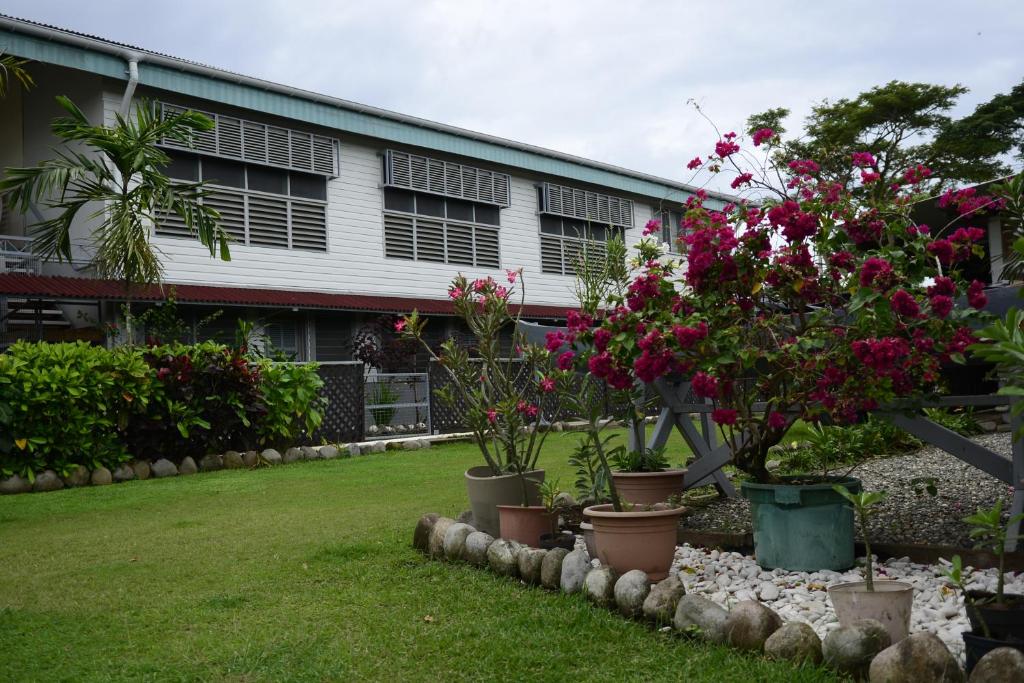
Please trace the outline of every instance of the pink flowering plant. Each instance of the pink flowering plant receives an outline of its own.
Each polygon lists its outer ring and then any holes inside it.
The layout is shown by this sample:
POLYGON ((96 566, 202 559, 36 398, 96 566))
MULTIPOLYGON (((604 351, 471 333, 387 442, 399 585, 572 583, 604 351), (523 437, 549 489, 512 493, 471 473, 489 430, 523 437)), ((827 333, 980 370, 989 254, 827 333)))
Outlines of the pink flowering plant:
POLYGON ((396 329, 406 338, 419 341, 429 355, 449 373, 451 383, 435 391, 435 396, 448 408, 463 411, 465 423, 494 476, 518 474, 523 485, 523 505, 529 505, 525 474, 534 470, 549 431, 538 427, 544 415, 542 405, 559 406, 561 392, 569 388, 554 380, 556 358, 541 347, 527 343, 518 326, 525 297, 525 284, 520 270, 511 270, 506 273, 507 285, 489 277, 469 281, 462 273, 454 278, 447 292, 457 315, 465 322, 475 339, 477 356, 471 356, 468 350, 452 339, 443 342, 438 353, 424 340, 423 333, 427 321, 416 312, 396 322, 396 329), (511 331, 512 354, 502 341, 503 333, 511 331), (518 282, 519 295, 514 294, 518 282))
MULTIPOLYGON (((973 311, 953 304, 964 295, 972 308, 982 308, 986 302, 982 282, 963 282, 958 266, 974 255, 982 255, 983 230, 972 226, 946 231, 915 223, 910 210, 929 171, 925 168, 908 169, 901 182, 864 193, 819 178, 814 160, 796 160, 776 169, 770 155, 760 168, 743 169, 739 138, 733 133, 723 135, 706 161, 696 158, 689 166, 734 174, 747 197, 728 205, 700 191, 687 202, 679 236, 681 259, 669 259, 652 239, 638 244, 632 280, 623 294, 610 298, 603 320, 575 335, 589 347, 577 360, 614 388, 626 388, 636 379, 649 383, 669 375, 689 379, 695 396, 713 402, 712 418, 732 450, 734 465, 760 482, 776 481, 765 465, 770 448, 779 442, 796 419, 852 423, 872 409, 894 405, 907 406, 940 389, 940 367, 960 357, 975 340, 967 323, 973 311)), ((873 156, 865 151, 849 159, 854 186, 874 183, 873 156)), ((770 147, 779 140, 772 130, 754 131, 754 145, 770 147)))

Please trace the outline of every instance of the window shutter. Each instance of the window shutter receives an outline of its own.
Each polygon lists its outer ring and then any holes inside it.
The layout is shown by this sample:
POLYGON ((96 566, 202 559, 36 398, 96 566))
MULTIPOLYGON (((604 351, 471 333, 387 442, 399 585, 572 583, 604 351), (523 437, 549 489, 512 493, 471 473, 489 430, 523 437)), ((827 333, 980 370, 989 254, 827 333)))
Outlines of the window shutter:
POLYGON ((415 258, 414 254, 413 227, 414 219, 410 216, 405 216, 390 214, 385 214, 384 218, 385 248, 385 256, 411 260, 415 258))
POLYGON ((415 221, 416 229, 416 259, 443 263, 445 259, 445 225, 441 222, 416 217, 415 221))
POLYGON ((474 266, 473 239, 473 226, 458 224, 449 224, 447 234, 448 263, 474 266))
POLYGON ((477 227, 476 230, 476 266, 480 267, 495 268, 500 268, 499 245, 499 231, 497 230, 477 227))
POLYGON ((557 237, 545 235, 541 235, 541 250, 542 272, 557 274, 563 274, 562 262, 561 239, 557 237))
POLYGON ((292 248, 319 251, 327 251, 326 218, 326 206, 322 204, 315 204, 291 200, 290 207, 292 239, 292 248))
POLYGON ((630 200, 549 183, 543 183, 541 195, 543 202, 540 212, 598 223, 609 224, 629 229, 633 227, 633 204, 630 200))
POLYGON ((385 164, 384 181, 386 185, 492 204, 504 207, 509 205, 510 189, 510 176, 461 164, 414 155, 389 149, 385 154, 385 164))
POLYGON ((289 244, 288 233, 288 205, 287 200, 259 195, 248 195, 247 200, 249 235, 249 245, 280 247, 288 248, 289 244))
POLYGON ((244 244, 246 239, 245 222, 245 200, 243 194, 236 192, 212 192, 203 199, 204 205, 209 206, 217 210, 221 216, 220 225, 236 241, 244 244))
MULTIPOLYGON (((194 131, 186 144, 165 138, 159 142, 165 146, 255 163, 276 166, 334 177, 338 172, 338 145, 335 139, 290 129, 208 112, 200 112, 214 120, 214 129, 207 131, 194 131)), ((164 117, 186 111, 183 106, 161 103, 164 117)))

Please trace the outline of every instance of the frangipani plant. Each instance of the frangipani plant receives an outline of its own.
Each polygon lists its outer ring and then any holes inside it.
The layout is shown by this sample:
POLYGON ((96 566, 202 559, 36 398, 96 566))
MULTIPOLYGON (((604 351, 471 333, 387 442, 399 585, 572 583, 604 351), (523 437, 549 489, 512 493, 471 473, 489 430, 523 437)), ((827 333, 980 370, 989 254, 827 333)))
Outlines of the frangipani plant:
POLYGON ((884 491, 862 491, 855 493, 851 492, 845 485, 834 485, 833 489, 851 504, 857 517, 865 547, 865 582, 867 591, 874 592, 874 580, 873 561, 868 524, 872 509, 883 501, 888 493, 884 491))

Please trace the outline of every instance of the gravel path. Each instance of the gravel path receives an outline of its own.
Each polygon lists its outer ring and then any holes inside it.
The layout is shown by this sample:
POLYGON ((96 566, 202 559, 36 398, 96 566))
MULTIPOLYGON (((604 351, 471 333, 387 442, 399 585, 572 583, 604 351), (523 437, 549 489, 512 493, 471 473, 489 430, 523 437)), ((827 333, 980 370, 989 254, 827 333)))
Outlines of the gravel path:
MULTIPOLYGON (((886 490, 890 495, 877 509, 871 525, 872 540, 881 543, 911 543, 966 547, 972 546, 963 517, 974 512, 979 507, 991 507, 998 496, 1004 499, 1004 510, 1009 508, 1011 493, 1009 486, 935 447, 927 446, 913 453, 870 460, 853 471, 869 490, 886 490), (912 482, 923 477, 935 477, 938 494, 933 497, 926 493, 916 494, 912 482)), ((732 500, 716 499, 704 506, 696 506, 683 520, 684 527, 699 531, 750 532, 749 502, 738 497, 732 500)), ((975 436, 974 441, 1010 458, 1011 439, 1007 432, 975 436)))

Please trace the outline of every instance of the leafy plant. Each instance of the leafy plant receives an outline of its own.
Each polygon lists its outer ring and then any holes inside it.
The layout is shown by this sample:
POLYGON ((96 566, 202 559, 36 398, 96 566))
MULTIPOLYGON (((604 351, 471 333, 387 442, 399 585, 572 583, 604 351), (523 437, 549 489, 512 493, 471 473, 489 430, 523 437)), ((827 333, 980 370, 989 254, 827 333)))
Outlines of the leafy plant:
POLYGON ((924 413, 929 420, 963 436, 971 436, 979 434, 983 431, 979 423, 974 418, 972 408, 961 411, 954 411, 941 408, 925 408, 924 413))
POLYGON ((30 74, 25 70, 24 66, 28 63, 27 60, 20 59, 11 55, 6 55, 0 50, 0 97, 5 97, 8 90, 8 84, 13 80, 18 81, 22 86, 26 90, 34 86, 34 82, 30 74))
POLYGON ((609 497, 608 482, 606 471, 602 467, 590 439, 581 439, 576 445, 573 452, 568 461, 571 466, 575 468, 576 475, 574 486, 578 497, 581 502, 588 501, 599 503, 606 501, 609 497))
MULTIPOLYGON (((372 405, 384 405, 393 404, 397 402, 399 398, 398 392, 386 381, 377 381, 372 384, 369 400, 372 405)), ((381 408, 370 408, 370 411, 375 425, 382 426, 390 425, 396 412, 396 408, 392 407, 381 408)))
POLYGON ((645 448, 638 450, 629 450, 624 448, 617 451, 611 456, 610 460, 615 469, 621 472, 639 473, 644 472, 661 472, 670 466, 664 448, 653 449, 645 448))
POLYGON ((1005 554, 1007 537, 1009 528, 1024 519, 1024 514, 1015 515, 1009 518, 1004 525, 1002 520, 1003 500, 998 498, 992 508, 986 509, 978 508, 975 513, 964 518, 964 522, 972 526, 969 535, 976 543, 976 547, 985 548, 992 551, 997 557, 997 587, 994 599, 997 604, 1002 604, 1005 598, 1004 593, 1005 575, 1005 554))
POLYGON ((948 580, 960 591, 964 598, 965 606, 978 620, 982 626, 983 634, 986 638, 991 638, 991 632, 987 623, 977 608, 976 602, 966 587, 966 578, 964 571, 961 557, 958 555, 954 555, 948 568, 943 569, 943 573, 948 580))
POLYGON ((549 513, 556 511, 559 507, 556 503, 556 499, 562 492, 559 484, 559 480, 547 480, 539 484, 538 489, 542 504, 549 513))
POLYGON ((258 438, 262 444, 277 446, 292 445, 312 436, 322 424, 326 401, 321 392, 323 381, 317 371, 318 365, 314 363, 282 363, 263 358, 254 362, 259 374, 264 414, 257 425, 258 438))
POLYGON ((827 425, 808 423, 803 433, 803 443, 790 448, 777 448, 772 451, 780 457, 782 468, 790 472, 807 472, 820 471, 824 477, 831 470, 846 466, 852 467, 863 461, 866 457, 900 453, 920 447, 921 442, 911 435, 881 418, 869 416, 864 422, 847 425, 827 425))
POLYGON ((884 491, 852 493, 846 486, 836 485, 832 488, 851 504, 857 516, 865 546, 865 581, 868 592, 874 592, 873 558, 871 549, 868 522, 872 509, 883 501, 888 494, 884 491))

